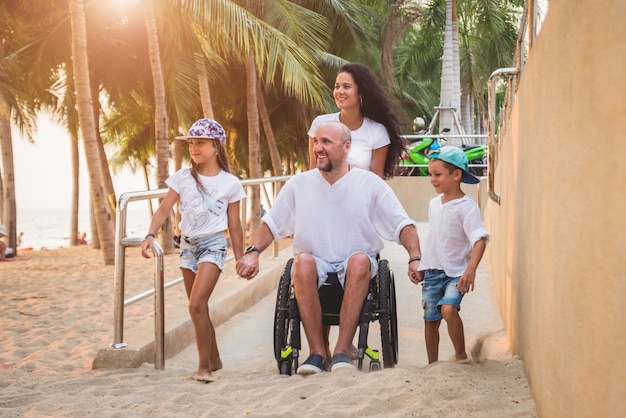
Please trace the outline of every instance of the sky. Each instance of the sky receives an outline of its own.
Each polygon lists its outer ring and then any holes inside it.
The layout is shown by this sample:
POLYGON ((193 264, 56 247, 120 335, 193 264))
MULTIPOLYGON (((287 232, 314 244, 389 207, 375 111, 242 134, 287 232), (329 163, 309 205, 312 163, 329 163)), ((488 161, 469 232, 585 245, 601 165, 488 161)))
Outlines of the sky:
MULTIPOLYGON (((16 200, 17 210, 24 209, 71 209, 72 183, 70 142, 69 135, 64 128, 52 121, 48 114, 42 113, 38 121, 38 132, 33 135, 35 143, 31 144, 14 128, 12 132, 16 191, 16 200)), ((126 170, 114 176, 113 180, 116 194, 118 197, 125 192, 146 190, 145 183, 141 174, 134 175, 126 170)), ((79 182, 80 194, 79 207, 80 211, 89 209, 89 181, 87 168, 81 141, 79 150, 80 160, 80 173, 79 182)))

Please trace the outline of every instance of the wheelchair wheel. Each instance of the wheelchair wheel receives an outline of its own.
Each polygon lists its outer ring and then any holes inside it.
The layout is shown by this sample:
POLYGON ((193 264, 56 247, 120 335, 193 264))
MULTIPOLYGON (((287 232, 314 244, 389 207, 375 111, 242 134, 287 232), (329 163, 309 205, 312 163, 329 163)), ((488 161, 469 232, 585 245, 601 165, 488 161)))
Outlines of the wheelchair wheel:
POLYGON ((392 271, 390 271, 390 309, 391 315, 390 319, 391 321, 392 341, 393 349, 393 360, 394 364, 398 364, 399 343, 397 313, 396 297, 395 284, 395 278, 392 271))
POLYGON ((379 265, 378 282, 379 292, 378 297, 379 323, 381 334, 383 364, 385 368, 392 368, 397 364, 398 356, 398 339, 396 306, 395 291, 395 285, 392 274, 389 268, 387 260, 380 260, 379 265))
POLYGON ((274 320, 274 352, 280 374, 291 374, 291 369, 292 353, 286 358, 282 358, 282 351, 287 348, 290 325, 289 308, 289 304, 291 284, 291 270, 293 259, 290 259, 284 269, 278 285, 274 320))

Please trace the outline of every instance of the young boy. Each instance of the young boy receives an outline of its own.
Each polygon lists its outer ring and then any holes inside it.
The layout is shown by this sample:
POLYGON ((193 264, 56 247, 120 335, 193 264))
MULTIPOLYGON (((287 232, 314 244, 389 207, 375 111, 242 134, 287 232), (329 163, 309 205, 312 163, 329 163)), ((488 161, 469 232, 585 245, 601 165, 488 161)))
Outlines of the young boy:
POLYGON ((439 195, 431 200, 429 206, 429 232, 425 242, 419 269, 421 273, 415 282, 423 282, 422 296, 425 325, 425 340, 429 364, 438 361, 439 329, 442 318, 446 320, 449 334, 454 347, 456 360, 462 362, 468 361, 465 346, 463 323, 459 315, 461 301, 465 293, 474 289, 475 273, 486 247, 489 235, 484 227, 479 208, 474 200, 464 194, 459 183, 477 184, 480 180, 468 171, 468 161, 465 155, 458 147, 446 146, 430 156, 428 167, 432 184, 439 195))

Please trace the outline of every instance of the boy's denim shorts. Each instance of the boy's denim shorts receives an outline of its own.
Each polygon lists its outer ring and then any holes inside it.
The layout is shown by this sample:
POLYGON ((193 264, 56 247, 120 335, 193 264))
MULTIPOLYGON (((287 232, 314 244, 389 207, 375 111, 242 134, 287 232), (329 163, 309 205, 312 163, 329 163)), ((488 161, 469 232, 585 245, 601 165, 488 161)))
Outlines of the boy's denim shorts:
POLYGON ((460 312, 460 304, 464 295, 455 288, 461 277, 454 278, 447 276, 443 270, 425 270, 422 292, 422 303, 424 310, 424 320, 429 321, 437 321, 442 319, 441 310, 441 305, 445 304, 455 306, 460 312))
POLYGON ((182 269, 188 269, 196 273, 198 269, 198 264, 207 262, 215 264, 221 272, 223 270, 227 249, 227 240, 223 232, 218 232, 220 233, 199 235, 194 237, 188 237, 182 236, 180 243, 180 262, 179 267, 182 269))
MULTIPOLYGON (((342 287, 345 287, 345 280, 347 265, 350 257, 342 262, 332 263, 317 257, 313 256, 315 260, 318 277, 318 289, 326 282, 329 273, 336 273, 338 280, 342 287)), ((375 277, 378 272, 378 264, 375 254, 374 256, 367 254, 370 260, 370 278, 375 277)), ((293 279, 294 268, 292 269, 291 274, 293 279)), ((351 255, 357 254, 355 252, 351 255)))

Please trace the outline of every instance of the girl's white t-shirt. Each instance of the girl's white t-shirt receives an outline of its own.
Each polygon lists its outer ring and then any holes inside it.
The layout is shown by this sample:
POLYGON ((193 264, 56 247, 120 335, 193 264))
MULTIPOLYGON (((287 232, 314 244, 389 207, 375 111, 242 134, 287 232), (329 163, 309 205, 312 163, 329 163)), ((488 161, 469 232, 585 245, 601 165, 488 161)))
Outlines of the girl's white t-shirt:
MULTIPOLYGON (((387 131, 384 125, 365 117, 362 124, 358 129, 351 131, 351 147, 347 159, 348 164, 354 167, 358 167, 368 171, 371 169, 372 151, 390 144, 391 142, 387 131)), ((315 130, 321 123, 331 121, 340 121, 339 117, 340 113, 318 115, 313 121, 308 132, 309 137, 313 137, 315 130)))
POLYGON ((197 175, 207 193, 200 188, 192 176, 190 168, 184 168, 174 174, 166 180, 166 185, 179 194, 179 210, 181 214, 181 220, 179 228, 183 236, 190 237, 206 234, 211 234, 224 231, 228 228, 227 210, 229 204, 244 199, 246 195, 240 180, 233 175, 222 170, 215 176, 209 176, 197 175))

